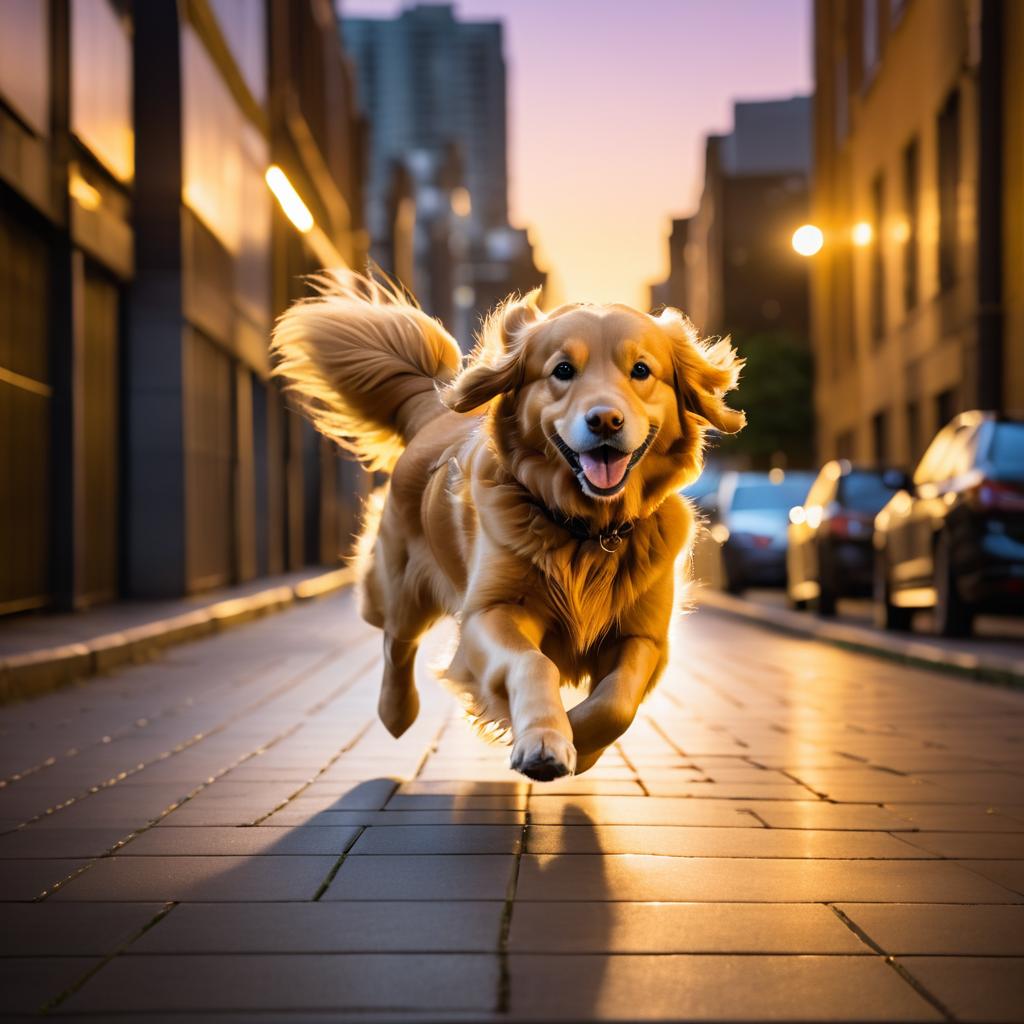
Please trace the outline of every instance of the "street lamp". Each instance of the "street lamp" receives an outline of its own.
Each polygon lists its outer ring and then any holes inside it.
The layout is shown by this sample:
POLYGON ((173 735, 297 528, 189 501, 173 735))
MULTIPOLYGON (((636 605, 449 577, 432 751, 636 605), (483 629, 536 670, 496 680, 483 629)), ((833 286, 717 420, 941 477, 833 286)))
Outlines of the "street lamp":
POLYGON ((871 245, 874 235, 873 227, 868 221, 860 221, 853 225, 851 232, 851 239, 854 246, 863 248, 871 245))
POLYGON ((791 243, 794 251, 798 254, 805 257, 815 256, 822 248, 824 243, 824 235, 820 228, 812 224, 804 224, 796 229, 792 236, 791 243))

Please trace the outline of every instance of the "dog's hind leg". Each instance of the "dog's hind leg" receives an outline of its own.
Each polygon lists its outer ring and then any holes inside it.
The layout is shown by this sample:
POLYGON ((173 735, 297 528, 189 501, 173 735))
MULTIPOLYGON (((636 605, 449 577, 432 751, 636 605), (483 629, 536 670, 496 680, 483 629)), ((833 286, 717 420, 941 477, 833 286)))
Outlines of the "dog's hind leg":
POLYGON ((399 594, 387 611, 383 643, 384 667, 378 705, 378 715, 392 736, 399 737, 412 725, 418 714, 420 704, 414 676, 414 664, 421 636, 438 618, 438 611, 431 603, 423 601, 419 595, 407 591, 399 594))

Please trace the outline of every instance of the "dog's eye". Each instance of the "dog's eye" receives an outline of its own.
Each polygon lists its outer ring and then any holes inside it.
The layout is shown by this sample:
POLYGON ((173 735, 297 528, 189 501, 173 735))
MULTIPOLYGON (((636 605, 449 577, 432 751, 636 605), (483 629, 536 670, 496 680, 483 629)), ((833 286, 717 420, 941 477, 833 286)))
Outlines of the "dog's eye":
POLYGON ((562 381, 567 381, 573 378, 576 373, 575 369, 570 362, 563 361, 556 365, 551 375, 556 379, 562 381))
POLYGON ((641 361, 634 364, 631 373, 631 378, 638 380, 646 380, 651 374, 650 367, 645 363, 641 361))

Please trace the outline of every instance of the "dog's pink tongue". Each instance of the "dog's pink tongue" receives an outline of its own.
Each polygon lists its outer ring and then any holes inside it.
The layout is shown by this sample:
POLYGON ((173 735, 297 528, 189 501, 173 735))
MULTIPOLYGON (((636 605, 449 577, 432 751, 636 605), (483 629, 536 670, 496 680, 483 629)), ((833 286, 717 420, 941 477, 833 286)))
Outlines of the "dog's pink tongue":
POLYGON ((622 480, 625 475, 629 461, 629 454, 616 452, 609 448, 603 447, 591 452, 581 453, 579 459, 585 475, 590 483, 597 487, 604 489, 617 486, 622 480))

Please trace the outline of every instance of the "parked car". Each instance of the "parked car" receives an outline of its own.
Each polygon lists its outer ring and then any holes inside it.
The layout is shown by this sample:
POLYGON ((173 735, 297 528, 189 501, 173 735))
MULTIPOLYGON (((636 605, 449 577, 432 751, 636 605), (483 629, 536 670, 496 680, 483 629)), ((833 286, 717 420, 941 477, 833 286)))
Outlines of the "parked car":
POLYGON ((983 611, 1020 614, 1024 608, 1024 421, 1002 418, 991 413, 974 411, 959 415, 937 433, 914 472, 879 513, 875 522, 874 594, 877 624, 890 629, 909 629, 915 608, 933 607, 937 631, 946 636, 969 635, 976 613, 983 611))
POLYGON ((717 493, 715 519, 710 534, 720 547, 723 587, 733 593, 740 593, 750 585, 785 586, 786 535, 789 509, 803 502, 814 475, 806 472, 787 472, 777 469, 770 472, 726 472, 723 476, 717 493))
POLYGON ((811 601, 820 615, 835 615, 837 598, 870 594, 872 589, 873 559, 872 539, 874 518, 907 476, 901 471, 872 469, 855 466, 845 459, 826 463, 818 474, 808 493, 805 503, 792 508, 789 513, 787 560, 787 595, 794 607, 803 608, 811 601))

